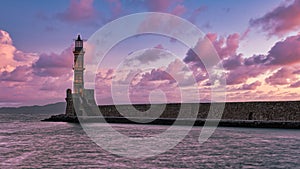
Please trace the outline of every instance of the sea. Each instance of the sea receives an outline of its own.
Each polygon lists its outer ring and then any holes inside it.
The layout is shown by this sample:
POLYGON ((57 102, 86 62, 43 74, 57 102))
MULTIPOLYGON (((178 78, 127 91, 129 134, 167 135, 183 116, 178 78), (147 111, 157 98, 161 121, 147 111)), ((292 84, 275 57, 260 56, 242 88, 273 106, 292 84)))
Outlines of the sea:
MULTIPOLYGON (((117 154, 113 154, 97 145, 86 133, 83 129, 80 124, 67 123, 63 122, 40 122, 41 119, 48 118, 51 114, 39 113, 13 113, 0 113, 0 168, 108 168, 153 168, 157 169, 164 168, 268 168, 289 168, 293 169, 300 168, 300 130, 290 129, 269 129, 225 127, 218 127, 209 139, 201 145, 198 140, 202 127, 193 127, 183 140, 179 142, 176 146, 160 154, 146 158, 133 158, 121 156, 117 154)), ((111 124, 111 126, 120 132, 130 137, 150 135, 154 135, 162 131, 167 130, 169 126, 157 125, 111 124)), ((123 144, 121 140, 118 144, 123 144)))

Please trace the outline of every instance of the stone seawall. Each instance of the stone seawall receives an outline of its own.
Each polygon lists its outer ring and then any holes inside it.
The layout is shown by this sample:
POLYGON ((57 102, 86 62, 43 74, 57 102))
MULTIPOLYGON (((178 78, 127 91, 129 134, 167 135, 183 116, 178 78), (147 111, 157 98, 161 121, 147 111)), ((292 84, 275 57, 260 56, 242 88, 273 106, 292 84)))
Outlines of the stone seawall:
MULTIPOLYGON (((280 121, 300 121, 300 101, 286 101, 282 102, 278 101, 279 102, 230 102, 225 104, 224 113, 223 111, 222 119, 237 120, 260 120, 267 121, 271 120, 280 121)), ((183 104, 175 103, 167 104, 164 110, 158 117, 163 118, 177 118, 181 106, 186 107, 197 107, 196 103, 187 103, 183 104), (185 106, 189 104, 189 106, 185 106)), ((105 117, 123 117, 116 108, 115 105, 98 106, 101 112, 105 117)), ((202 119, 206 119, 210 107, 210 103, 200 103, 197 117, 202 119)), ((148 112, 140 116, 136 112, 129 115, 133 117, 157 117, 157 112, 148 112)), ((139 104, 137 105, 132 105, 138 110, 143 112, 148 111, 151 105, 147 104, 139 104)), ((121 112, 125 112, 129 113, 131 105, 119 105, 118 108, 121 112)), ((189 118, 191 110, 182 110, 185 111, 185 115, 180 117, 185 118, 189 118)), ((152 105, 156 109, 164 108, 163 105, 152 105)), ((211 103, 217 106, 222 105, 219 103, 211 103)))
MULTIPOLYGON (((148 124, 171 125, 174 123, 177 118, 179 119, 176 124, 181 125, 191 124, 192 120, 188 117, 198 117, 194 124, 196 126, 203 126, 207 118, 208 113, 210 109, 210 103, 203 103, 199 104, 195 103, 190 103, 180 104, 174 103, 165 105, 159 104, 151 105, 147 104, 129 105, 117 105, 119 106, 111 105, 99 106, 99 109, 104 117, 100 116, 96 113, 86 112, 86 116, 80 116, 80 119, 86 122, 100 122, 104 120, 109 123, 116 123, 139 124, 141 120, 148 124), (178 114, 178 113, 181 108, 184 114, 178 118, 178 114), (118 112, 127 113, 124 116, 118 112), (149 119, 153 119, 148 123, 149 119), (138 123, 134 120, 140 121, 138 123), (194 114, 190 112, 195 112, 194 114), (131 118, 127 118, 131 116, 131 118), (138 110, 140 111, 133 111, 138 110)), ((226 103, 224 109, 222 116, 222 120, 218 123, 218 126, 229 127, 243 127, 266 128, 300 129, 300 101, 289 101, 287 102, 242 102, 226 103)), ((64 122, 69 122, 78 123, 79 121, 76 116, 69 116, 65 114, 58 115, 54 115, 47 119, 41 121, 64 122)), ((217 103, 212 103, 217 108, 225 104, 217 103)), ((220 112, 220 109, 213 109, 213 112, 220 112)), ((209 120, 213 123, 214 119, 209 120)))

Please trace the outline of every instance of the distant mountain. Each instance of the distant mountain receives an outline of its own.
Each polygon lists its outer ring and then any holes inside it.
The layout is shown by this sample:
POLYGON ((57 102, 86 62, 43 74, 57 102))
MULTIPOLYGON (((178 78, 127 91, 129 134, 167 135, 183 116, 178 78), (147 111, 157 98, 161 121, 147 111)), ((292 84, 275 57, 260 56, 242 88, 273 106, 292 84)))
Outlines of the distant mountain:
POLYGON ((66 104, 65 102, 59 102, 57 103, 49 104, 41 106, 36 105, 32 106, 13 107, 4 107, 0 108, 0 113, 41 113, 58 114, 63 113, 65 112, 65 108, 66 104))

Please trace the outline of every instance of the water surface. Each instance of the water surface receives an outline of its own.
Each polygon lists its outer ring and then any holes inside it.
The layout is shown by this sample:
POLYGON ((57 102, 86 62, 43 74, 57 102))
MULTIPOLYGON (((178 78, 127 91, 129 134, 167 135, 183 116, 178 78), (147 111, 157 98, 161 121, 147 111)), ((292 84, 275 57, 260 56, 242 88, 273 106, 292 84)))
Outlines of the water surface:
MULTIPOLYGON (((194 127, 190 132, 185 139, 172 149, 156 156, 144 159, 131 159, 111 154, 95 144, 85 133, 79 124, 73 124, 61 122, 40 122, 39 120, 49 116, 45 114, 9 114, 2 113, 0 123, 0 168, 71 168, 160 168, 296 168, 300 166, 300 130, 269 129, 231 128, 218 128, 209 140, 203 144, 199 144, 198 139, 201 127, 194 127)), ((167 129, 169 126, 149 125, 113 124, 113 127, 124 134, 133 137, 142 137, 154 135, 167 129)))

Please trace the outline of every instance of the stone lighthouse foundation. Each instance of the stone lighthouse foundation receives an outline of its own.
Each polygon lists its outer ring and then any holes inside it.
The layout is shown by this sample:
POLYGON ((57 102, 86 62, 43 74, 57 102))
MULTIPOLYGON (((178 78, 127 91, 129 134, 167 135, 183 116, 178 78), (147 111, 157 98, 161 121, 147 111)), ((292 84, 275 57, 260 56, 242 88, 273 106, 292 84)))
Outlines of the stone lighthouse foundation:
POLYGON ((65 114, 68 116, 76 116, 76 115, 73 102, 72 95, 72 91, 71 89, 67 89, 66 92, 66 99, 65 97, 66 103, 66 107, 65 114))

